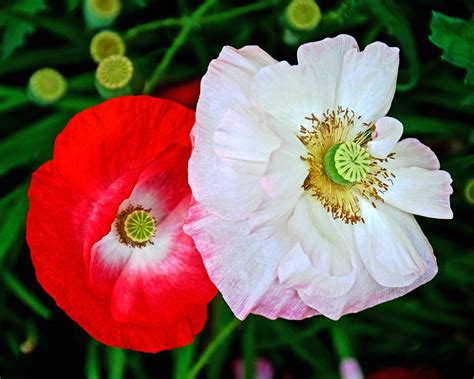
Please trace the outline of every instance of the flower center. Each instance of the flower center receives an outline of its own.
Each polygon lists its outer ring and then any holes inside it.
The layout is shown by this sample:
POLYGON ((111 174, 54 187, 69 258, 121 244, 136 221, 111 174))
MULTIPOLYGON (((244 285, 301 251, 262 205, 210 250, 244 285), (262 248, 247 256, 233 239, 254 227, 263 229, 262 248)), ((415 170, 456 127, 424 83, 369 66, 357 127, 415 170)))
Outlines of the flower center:
POLYGON ((347 185, 356 182, 362 181, 367 175, 369 167, 369 156, 367 149, 351 141, 333 145, 326 153, 324 159, 324 168, 326 173, 330 178, 334 182, 341 185, 347 185))
POLYGON ((151 238, 155 235, 156 229, 156 220, 151 214, 151 209, 145 209, 141 206, 132 206, 130 205, 117 216, 115 225, 117 230, 120 242, 132 247, 143 247, 149 244, 153 244, 151 238))
POLYGON ((380 159, 370 156, 367 149, 367 145, 371 140, 372 132, 375 126, 371 123, 362 125, 362 131, 356 133, 355 116, 354 112, 339 107, 334 111, 328 111, 319 118, 313 114, 305 119, 311 121, 311 129, 301 126, 299 138, 307 150, 307 155, 301 158, 308 165, 308 175, 304 181, 303 188, 319 201, 327 211, 331 213, 334 219, 340 219, 347 223, 353 224, 364 221, 361 215, 358 198, 362 197, 368 199, 375 208, 375 200, 383 201, 381 196, 388 188, 388 184, 394 176, 379 164, 393 158, 394 154, 389 154, 386 159, 380 159))

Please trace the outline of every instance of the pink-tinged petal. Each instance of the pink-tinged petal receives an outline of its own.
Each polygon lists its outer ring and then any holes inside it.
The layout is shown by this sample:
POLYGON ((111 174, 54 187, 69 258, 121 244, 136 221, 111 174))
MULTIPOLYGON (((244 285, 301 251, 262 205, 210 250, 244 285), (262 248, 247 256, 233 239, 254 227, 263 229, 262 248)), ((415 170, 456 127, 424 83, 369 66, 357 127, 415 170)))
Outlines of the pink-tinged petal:
POLYGON ((225 46, 222 50, 217 59, 212 60, 208 68, 207 72, 201 80, 201 92, 197 107, 196 119, 198 124, 206 125, 206 130, 212 134, 215 129, 220 123, 226 111, 230 108, 236 105, 249 106, 250 83, 257 71, 263 67, 277 63, 271 56, 257 46, 247 46, 241 49, 225 46))
POLYGON ((363 52, 359 52, 355 49, 349 50, 344 57, 343 66, 340 78, 336 103, 338 105, 352 110, 366 122, 375 121, 386 115, 390 107, 395 91, 399 60, 399 49, 390 47, 380 42, 374 42, 366 47, 363 52))
POLYGON ((374 157, 383 159, 392 151, 402 135, 403 131, 403 125, 397 119, 390 117, 383 117, 375 123, 376 128, 375 131, 376 136, 372 141, 368 143, 368 151, 370 155, 374 157))
POLYGON ((201 83, 201 95, 197 106, 196 123, 192 132, 194 147, 189 163, 189 183, 192 188, 194 197, 208 210, 225 218, 238 220, 248 217, 249 213, 259 205, 261 200, 258 188, 259 175, 237 173, 233 168, 225 164, 215 153, 213 143, 213 136, 216 129, 220 124, 227 110, 236 105, 249 106, 250 82, 257 71, 262 67, 276 62, 267 53, 255 46, 250 46, 239 50, 228 47, 224 48, 218 58, 212 61, 201 83))
POLYGON ((279 316, 267 301, 273 297, 265 297, 269 295, 281 294, 278 309, 289 308, 284 314, 295 319, 307 318, 310 313, 306 307, 294 298, 294 292, 281 290, 275 282, 278 262, 283 253, 289 246, 288 241, 271 238, 264 239, 257 233, 252 234, 248 221, 226 221, 209 213, 195 201, 189 212, 188 221, 184 227, 185 232, 192 236, 198 249, 201 254, 209 276, 222 294, 225 300, 237 318, 244 319, 251 312, 256 312, 274 318, 279 316), (290 309, 295 303, 300 305, 296 308, 290 309))
POLYGON ((284 318, 290 320, 300 320, 320 314, 320 313, 303 302, 295 289, 288 288, 281 284, 278 278, 275 278, 273 282, 262 296, 260 301, 252 308, 251 313, 263 316, 270 319, 284 318))
POLYGON ((453 213, 450 207, 450 196, 453 191, 451 186, 452 180, 450 174, 444 171, 436 170, 429 170, 417 167, 402 167, 389 170, 395 177, 387 192, 383 194, 384 201, 389 204, 406 212, 427 217, 443 219, 449 219, 453 218, 453 213))
POLYGON ((418 167, 430 170, 437 170, 441 167, 439 161, 434 152, 427 146, 423 144, 418 140, 413 138, 408 138, 402 140, 396 144, 393 150, 395 154, 394 158, 385 163, 384 166, 390 170, 402 167, 418 167))
POLYGON ((269 158, 271 153, 281 145, 280 139, 272 133, 266 125, 268 117, 262 115, 258 118, 250 111, 243 108, 230 108, 225 114, 220 124, 217 128, 213 136, 215 153, 228 165, 237 171, 244 174, 262 174, 266 171, 269 158))
POLYGON ((436 265, 431 246, 412 215, 398 210, 390 206, 379 203, 375 209, 367 200, 359 199, 360 207, 365 223, 355 226, 354 234, 358 249, 364 265, 374 279, 381 285, 387 287, 405 287, 413 284, 426 272, 431 270, 431 266, 436 265))

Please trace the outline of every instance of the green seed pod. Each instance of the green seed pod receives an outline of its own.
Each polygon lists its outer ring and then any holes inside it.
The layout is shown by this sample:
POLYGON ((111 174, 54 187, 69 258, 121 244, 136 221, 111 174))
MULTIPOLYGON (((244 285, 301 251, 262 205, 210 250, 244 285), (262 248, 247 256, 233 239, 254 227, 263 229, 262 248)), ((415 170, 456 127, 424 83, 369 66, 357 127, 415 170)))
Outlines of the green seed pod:
POLYGON ((120 96, 129 95, 137 92, 136 91, 135 80, 133 80, 135 76, 135 71, 133 63, 127 57, 119 55, 112 55, 102 60, 99 64, 96 71, 96 87, 100 95, 105 98, 110 98, 120 96))
POLYGON ((321 12, 319 7, 317 3, 313 0, 292 0, 288 5, 286 10, 287 22, 290 27, 297 30, 306 31, 314 29, 319 23, 321 19, 321 12))
POLYGON ((474 205, 474 178, 472 178, 468 180, 465 186, 464 191, 465 198, 467 203, 471 205, 474 205))
POLYGON ((108 26, 112 24, 116 19, 119 15, 122 7, 121 0, 84 0, 84 5, 83 9, 86 23, 90 29, 95 29, 108 26))
POLYGON ((105 30, 98 33, 92 38, 90 46, 90 51, 91 55, 95 62, 100 63, 104 59, 112 55, 124 55, 126 50, 123 40, 119 34, 112 31, 105 30))
POLYGON ((28 85, 28 95, 32 101, 39 105, 47 105, 55 103, 65 95, 67 88, 67 83, 64 77, 57 71, 51 68, 45 68, 37 70, 30 78, 28 85))

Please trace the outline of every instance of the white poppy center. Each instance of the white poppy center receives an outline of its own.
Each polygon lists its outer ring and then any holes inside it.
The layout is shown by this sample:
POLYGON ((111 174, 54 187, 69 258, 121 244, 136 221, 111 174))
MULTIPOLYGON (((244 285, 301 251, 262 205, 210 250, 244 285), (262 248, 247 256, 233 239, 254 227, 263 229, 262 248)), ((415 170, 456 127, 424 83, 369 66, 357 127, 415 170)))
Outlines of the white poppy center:
MULTIPOLYGON (((334 219, 340 219, 347 223, 353 224, 364 221, 361 215, 358 197, 363 197, 369 200, 375 208, 375 200, 383 201, 381 195, 387 191, 391 174, 379 164, 384 160, 373 157, 368 153, 367 144, 371 141, 372 133, 375 128, 374 123, 362 124, 362 131, 356 133, 356 117, 353 111, 338 106, 337 110, 325 112, 320 118, 313 114, 305 119, 312 122, 310 128, 301 126, 299 138, 306 147, 307 153, 302 159, 308 165, 308 174, 302 187, 320 202, 326 210, 331 213, 334 219)), ((389 154, 386 159, 392 159, 394 154, 389 154)))

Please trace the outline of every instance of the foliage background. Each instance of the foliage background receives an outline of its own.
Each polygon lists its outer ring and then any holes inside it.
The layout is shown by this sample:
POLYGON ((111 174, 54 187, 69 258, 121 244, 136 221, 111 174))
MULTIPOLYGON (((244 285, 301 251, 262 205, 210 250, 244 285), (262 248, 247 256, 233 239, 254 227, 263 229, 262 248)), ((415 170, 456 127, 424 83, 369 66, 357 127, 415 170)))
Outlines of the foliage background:
POLYGON ((56 306, 36 281, 24 235, 25 218, 28 207, 26 192, 32 172, 51 156, 54 139, 74 113, 102 101, 94 87, 95 64, 89 56, 89 43, 94 33, 84 24, 81 1, 18 0, 0 2, 0 28, 2 35, 0 54, 0 377, 5 379, 20 378, 193 378, 232 378, 232 363, 241 358, 248 378, 252 377, 253 363, 257 356, 270 361, 278 378, 337 378, 341 358, 355 356, 366 374, 385 367, 430 368, 431 374, 418 374, 417 378, 472 378, 474 353, 473 296, 474 284, 473 205, 467 201, 465 186, 472 177, 474 133, 472 118, 474 111, 474 23, 471 19, 474 3, 467 1, 403 1, 387 0, 319 1, 323 19, 316 29, 306 32, 291 31, 284 16, 288 0, 237 1, 221 0, 163 2, 142 0, 123 1, 123 9, 113 28, 124 35, 129 56, 140 69, 147 80, 146 92, 155 94, 155 88, 165 88, 203 75, 209 62, 225 44, 240 47, 247 44, 258 44, 279 60, 295 63, 297 44, 343 33, 355 35, 361 47, 377 39, 402 49, 398 89, 390 114, 404 122, 405 135, 419 138, 436 152, 444 169, 450 172, 454 180, 452 202, 455 220, 418 219, 433 246, 439 262, 439 273, 432 282, 404 297, 334 322, 322 317, 296 322, 250 317, 244 322, 237 322, 219 296, 211 304, 208 324, 194 344, 181 349, 152 355, 109 348, 94 341, 56 306), (64 99, 49 107, 37 107, 26 95, 26 86, 31 73, 45 66, 55 67, 67 77, 69 88, 64 99))

